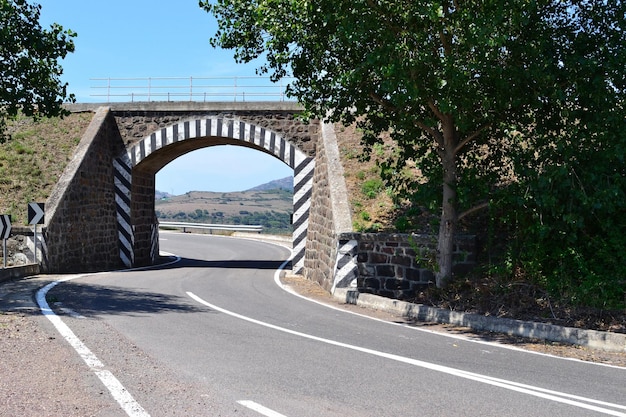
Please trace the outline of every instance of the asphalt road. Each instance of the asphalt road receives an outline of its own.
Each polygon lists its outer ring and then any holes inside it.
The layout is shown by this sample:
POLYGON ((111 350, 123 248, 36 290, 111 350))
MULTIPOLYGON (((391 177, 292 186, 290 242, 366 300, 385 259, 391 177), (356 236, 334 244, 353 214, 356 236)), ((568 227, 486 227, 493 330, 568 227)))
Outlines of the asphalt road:
POLYGON ((266 243, 214 236, 162 233, 161 249, 182 257, 177 263, 157 269, 76 277, 48 289, 47 300, 61 319, 60 330, 103 383, 102 395, 111 395, 120 404, 119 415, 144 416, 269 416, 273 417, 366 416, 574 416, 612 415, 626 416, 626 369, 556 358, 422 331, 415 328, 381 321, 336 310, 303 299, 283 290, 275 281, 276 271, 289 255, 288 249, 266 243))

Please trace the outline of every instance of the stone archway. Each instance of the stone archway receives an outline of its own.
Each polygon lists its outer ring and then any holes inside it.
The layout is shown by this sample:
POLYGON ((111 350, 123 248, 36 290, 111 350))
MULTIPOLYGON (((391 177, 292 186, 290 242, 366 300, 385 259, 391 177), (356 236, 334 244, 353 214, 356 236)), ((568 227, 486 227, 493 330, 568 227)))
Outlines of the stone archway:
POLYGON ((140 265, 152 264, 158 256, 158 227, 154 213, 154 174, 166 164, 187 152, 204 147, 223 144, 230 144, 252 148, 272 155, 294 169, 293 226, 293 241, 292 268, 295 273, 300 273, 304 267, 304 259, 315 159, 306 155, 287 139, 274 131, 233 117, 214 116, 198 117, 178 122, 154 132, 128 148, 113 161, 120 256, 122 263, 128 267, 140 265))

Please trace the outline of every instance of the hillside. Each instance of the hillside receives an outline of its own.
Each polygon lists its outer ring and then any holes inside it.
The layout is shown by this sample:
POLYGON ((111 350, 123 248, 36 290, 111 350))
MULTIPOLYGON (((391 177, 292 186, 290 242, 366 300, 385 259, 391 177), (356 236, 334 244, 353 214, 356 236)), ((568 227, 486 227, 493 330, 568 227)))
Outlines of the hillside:
MULTIPOLYGON (((361 135, 354 126, 336 126, 337 143, 343 168, 351 210, 353 230, 358 231, 396 231, 396 218, 402 218, 400 211, 394 204, 390 194, 381 179, 376 162, 392 149, 390 143, 377 147, 369 159, 365 160, 361 140, 361 135)), ((404 227, 397 231, 407 231, 404 227)), ((407 225, 410 222, 402 222, 407 225)))
POLYGON ((293 193, 294 186, 293 183, 293 177, 289 176, 281 179, 274 180, 264 184, 259 185, 250 189, 245 191, 259 191, 276 190, 276 189, 289 191, 293 193))
POLYGON ((0 214, 11 214, 13 225, 23 225, 27 223, 27 203, 32 202, 44 202, 51 193, 93 116, 89 111, 84 113, 74 113, 64 118, 41 119, 37 121, 24 117, 8 121, 8 132, 10 139, 0 143, 0 214))
POLYGON ((227 193, 221 192, 193 191, 178 196, 174 196, 157 199, 155 203, 157 217, 161 220, 224 224, 237 224, 264 225, 264 233, 291 234, 290 216, 292 211, 292 191, 284 189, 269 189, 255 190, 259 188, 265 188, 265 184, 248 191, 227 193))

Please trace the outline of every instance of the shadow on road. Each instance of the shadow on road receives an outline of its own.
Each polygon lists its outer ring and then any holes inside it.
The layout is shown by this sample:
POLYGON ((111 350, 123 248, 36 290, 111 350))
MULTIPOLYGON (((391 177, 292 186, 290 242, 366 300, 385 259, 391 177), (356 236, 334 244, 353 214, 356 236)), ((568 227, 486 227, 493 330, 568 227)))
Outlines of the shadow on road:
MULTIPOLYGON (((209 268, 242 269, 251 269, 274 270, 278 269, 283 264, 284 260, 218 260, 210 261, 186 258, 181 258, 180 262, 151 268, 153 270, 175 269, 184 268, 209 268)), ((164 263, 173 259, 171 258, 162 258, 160 263, 164 263)), ((283 268, 287 269, 291 269, 291 261, 283 268)))
POLYGON ((90 317, 100 315, 136 315, 173 312, 182 313, 205 312, 210 311, 205 307, 194 306, 189 298, 185 297, 147 291, 140 289, 130 289, 106 285, 91 284, 73 282, 61 283, 47 293, 47 300, 50 306, 61 314, 66 308, 74 309, 84 316, 90 317))
MULTIPOLYGON (((63 312, 62 308, 76 309, 82 315, 88 317, 103 315, 135 315, 174 312, 183 313, 203 312, 212 311, 205 307, 195 306, 188 297, 153 292, 140 288, 125 288, 108 285, 101 285, 93 283, 82 283, 70 281, 52 288, 46 297, 53 310, 63 312)), ((156 266, 136 273, 148 273, 149 271, 172 270, 187 268, 221 269, 225 268, 240 269, 277 270, 285 261, 277 260, 242 260, 210 261, 186 258, 182 258, 179 262, 156 266)))
MULTIPOLYGON (((63 314, 64 309, 72 309, 87 317, 110 314, 123 315, 135 315, 174 312, 190 313, 212 311, 203 306, 196 306, 188 297, 153 292, 142 288, 129 288, 69 281, 60 284, 50 290, 46 299, 55 312, 63 314)), ((18 311, 22 314, 41 314, 34 300, 35 293, 51 280, 28 277, 1 283, 0 288, 0 312, 18 311)), ((160 270, 178 270, 186 268, 276 270, 283 264, 284 260, 217 260, 211 261, 183 258, 178 262, 170 263, 174 258, 161 257, 159 265, 136 271, 131 273, 147 273, 160 270)), ((291 262, 284 267, 290 270, 291 262)), ((119 271, 125 273, 129 271, 119 271)))

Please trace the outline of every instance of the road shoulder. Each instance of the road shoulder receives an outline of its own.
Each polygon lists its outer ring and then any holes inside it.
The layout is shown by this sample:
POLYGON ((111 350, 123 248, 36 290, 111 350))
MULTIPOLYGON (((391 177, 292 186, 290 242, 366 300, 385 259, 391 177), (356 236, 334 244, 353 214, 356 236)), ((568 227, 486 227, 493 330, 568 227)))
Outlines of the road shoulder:
POLYGON ((294 291, 303 296, 336 308, 368 316, 387 321, 414 327, 418 327, 432 331, 463 337, 473 340, 497 343, 529 351, 561 357, 621 367, 626 367, 626 352, 610 352, 572 344, 553 342, 539 339, 508 335, 504 333, 473 330, 467 327, 417 320, 405 317, 397 312, 386 309, 381 305, 377 308, 347 303, 345 298, 334 297, 314 282, 304 279, 301 275, 281 274, 281 282, 294 291))

